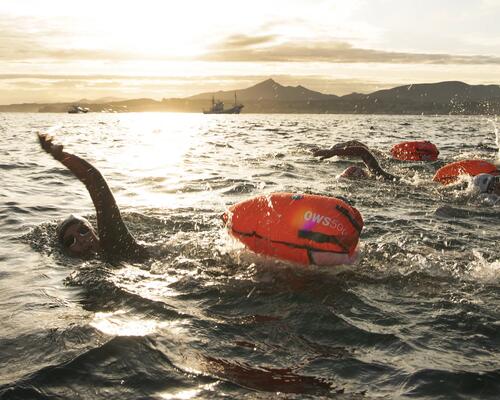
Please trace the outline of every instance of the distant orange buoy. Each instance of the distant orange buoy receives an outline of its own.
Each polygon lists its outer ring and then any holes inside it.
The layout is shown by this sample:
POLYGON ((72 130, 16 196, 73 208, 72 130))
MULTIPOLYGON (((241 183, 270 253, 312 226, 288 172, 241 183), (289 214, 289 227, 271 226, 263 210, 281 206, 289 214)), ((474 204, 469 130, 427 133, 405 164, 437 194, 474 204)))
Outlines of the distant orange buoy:
POLYGON ((494 164, 481 160, 463 160, 445 165, 436 172, 433 180, 446 185, 457 181, 460 175, 466 175, 475 176, 482 173, 486 173, 494 175, 498 175, 500 173, 494 164))
POLYGON ((239 240, 248 248, 254 252, 306 265, 316 263, 315 260, 320 259, 322 265, 329 263, 345 263, 355 252, 364 223, 362 217, 357 209, 338 198, 307 194, 273 193, 273 194, 258 196, 231 206, 228 213, 224 214, 223 218, 229 229, 230 234, 239 240), (320 257, 314 258, 319 253, 320 257))
POLYGON ((406 161, 436 161, 438 157, 439 152, 436 146, 432 143, 428 141, 410 141, 408 142, 402 142, 397 144, 392 147, 391 152, 394 159, 406 161))

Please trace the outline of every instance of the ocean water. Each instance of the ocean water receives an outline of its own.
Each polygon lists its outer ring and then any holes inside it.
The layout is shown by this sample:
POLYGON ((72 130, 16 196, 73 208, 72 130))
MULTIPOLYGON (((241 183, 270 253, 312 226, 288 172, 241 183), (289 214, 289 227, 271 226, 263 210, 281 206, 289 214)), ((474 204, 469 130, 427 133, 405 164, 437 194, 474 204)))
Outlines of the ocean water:
POLYGON ((431 181, 434 171, 444 163, 470 157, 498 161, 498 119, 477 116, 217 115, 131 113, 127 114, 0 114, 0 399, 330 399, 414 398, 425 399, 499 399, 500 393, 500 207, 465 190, 445 190, 431 181), (352 200, 365 218, 360 259, 356 265, 324 268, 293 265, 251 254, 224 231, 219 216, 232 204, 255 195, 279 191, 340 195, 352 200), (128 226, 138 239, 162 248, 161 254, 145 263, 111 265, 98 260, 79 261, 62 255, 52 239, 57 222, 74 212, 95 221, 92 203, 83 185, 38 147, 36 132, 51 132, 65 148, 85 158, 101 170, 113 191, 128 226), (352 182, 337 179, 339 172, 356 161, 335 159, 320 162, 309 155, 312 148, 358 138, 379 152, 383 167, 405 179, 399 184, 374 181, 352 182), (395 142, 419 139, 431 140, 441 149, 440 161, 428 164, 396 162, 384 157, 395 142))

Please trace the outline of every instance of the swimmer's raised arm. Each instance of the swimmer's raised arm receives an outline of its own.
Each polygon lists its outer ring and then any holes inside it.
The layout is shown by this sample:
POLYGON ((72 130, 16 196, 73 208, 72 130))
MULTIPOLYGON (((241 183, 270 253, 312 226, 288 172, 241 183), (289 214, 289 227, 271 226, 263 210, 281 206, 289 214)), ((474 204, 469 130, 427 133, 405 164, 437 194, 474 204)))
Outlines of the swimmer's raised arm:
POLYGON ((55 159, 68 168, 86 187, 92 199, 96 211, 100 246, 106 256, 112 259, 122 258, 141 258, 146 256, 146 252, 144 248, 138 244, 127 228, 122 219, 120 212, 113 195, 107 183, 102 175, 96 168, 86 161, 77 156, 64 151, 63 145, 58 145, 53 143, 53 138, 44 134, 39 133, 38 137, 41 147, 55 159))
POLYGON ((320 157, 320 161, 334 156, 338 156, 337 151, 339 149, 343 149, 353 147, 363 147, 369 150, 368 146, 361 142, 356 140, 349 140, 351 141, 341 142, 331 146, 330 148, 316 149, 312 149, 313 156, 320 157))
POLYGON ((365 144, 357 140, 349 140, 351 141, 341 142, 336 144, 330 147, 333 149, 334 148, 356 147, 363 147, 369 150, 369 147, 365 144))
POLYGON ((375 176, 387 180, 397 180, 401 179, 383 170, 375 157, 368 148, 368 147, 360 142, 354 141, 349 142, 346 142, 335 145, 328 149, 316 149, 312 151, 314 157, 318 157, 322 160, 335 156, 361 158, 369 171, 375 176))

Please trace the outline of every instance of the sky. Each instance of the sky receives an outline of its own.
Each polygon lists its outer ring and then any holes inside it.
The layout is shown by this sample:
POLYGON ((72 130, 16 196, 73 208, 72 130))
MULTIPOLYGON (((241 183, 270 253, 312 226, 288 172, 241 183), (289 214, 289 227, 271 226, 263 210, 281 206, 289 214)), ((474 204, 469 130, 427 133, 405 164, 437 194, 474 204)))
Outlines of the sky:
POLYGON ((405 84, 458 80, 471 84, 500 84, 500 0, 272 0, 232 1, 105 0, 88 0, 81 2, 54 0, 0 0, 0 104, 70 101, 114 97, 126 99, 144 97, 157 99, 188 96, 209 91, 241 89, 271 77, 283 85, 300 85, 324 93, 342 95, 354 92, 364 93, 405 84))

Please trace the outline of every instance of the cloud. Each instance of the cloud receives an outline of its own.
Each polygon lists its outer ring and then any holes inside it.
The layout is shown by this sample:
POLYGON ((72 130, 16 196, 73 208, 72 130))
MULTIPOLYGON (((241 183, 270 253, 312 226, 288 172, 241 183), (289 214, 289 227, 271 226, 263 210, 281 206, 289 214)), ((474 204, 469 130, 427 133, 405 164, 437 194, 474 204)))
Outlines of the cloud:
POLYGON ((61 62, 72 61, 107 61, 126 60, 132 58, 129 54, 102 50, 64 49, 56 50, 46 49, 39 47, 34 50, 18 49, 12 50, 8 53, 0 54, 0 59, 12 61, 42 60, 53 59, 61 62))
MULTIPOLYGON (((109 51, 98 49, 74 49, 51 43, 50 37, 64 36, 61 32, 53 30, 46 31, 41 28, 31 31, 24 31, 10 23, 4 21, 0 21, 0 60, 7 61, 26 61, 46 59, 56 60, 61 62, 77 60, 108 60, 127 59, 131 56, 125 52, 109 51)), ((37 24, 35 20, 30 24, 37 24)), ((70 38, 67 42, 71 43, 70 38)))
POLYGON ((465 55, 422 53, 398 52, 370 49, 358 48, 345 41, 316 41, 280 42, 279 37, 274 35, 260 36, 248 36, 241 35, 237 37, 231 36, 223 43, 213 48, 211 52, 204 55, 202 59, 209 61, 244 62, 319 62, 342 63, 386 63, 409 64, 500 64, 500 57, 484 55, 465 55))
POLYGON ((47 60, 59 62, 84 61, 121 61, 155 59, 171 59, 166 57, 146 56, 140 52, 122 51, 112 49, 75 47, 73 43, 78 41, 78 37, 66 27, 57 25, 53 20, 50 27, 47 22, 40 18, 30 17, 19 17, 10 19, 0 16, 0 60, 7 62, 37 62, 41 60, 47 60))
POLYGON ((239 48, 268 43, 274 41, 278 36, 274 35, 250 36, 238 34, 240 35, 232 35, 227 38, 224 45, 227 48, 239 48))
MULTIPOLYGON (((85 61, 120 62, 135 61, 205 61, 228 62, 291 62, 358 63, 411 64, 456 64, 463 65, 500 64, 500 57, 485 55, 470 55, 400 52, 357 47, 345 39, 319 40, 292 39, 275 34, 257 34, 253 35, 237 34, 227 36, 224 40, 199 57, 193 57, 146 53, 139 49, 131 50, 124 49, 84 48, 71 47, 76 42, 62 22, 52 21, 50 25, 42 19, 33 17, 5 18, 0 17, 0 61, 7 62, 37 63, 43 61, 66 63, 85 61)), ((267 32, 269 28, 261 28, 260 32, 267 32)))
MULTIPOLYGON (((111 75, 95 74, 91 75, 47 74, 0 74, 0 80, 32 79, 49 80, 68 80, 72 79, 93 81, 100 80, 136 80, 165 81, 179 82, 180 81, 189 82, 193 80, 193 76, 179 76, 175 75, 169 76, 133 75, 111 75)), ((241 79, 242 75, 225 75, 225 77, 198 75, 194 77, 204 80, 208 80, 217 82, 226 80, 241 79)), ((247 79, 253 80, 263 78, 261 80, 268 79, 268 76, 256 75, 255 76, 243 75, 244 79, 249 80, 247 79)))

